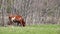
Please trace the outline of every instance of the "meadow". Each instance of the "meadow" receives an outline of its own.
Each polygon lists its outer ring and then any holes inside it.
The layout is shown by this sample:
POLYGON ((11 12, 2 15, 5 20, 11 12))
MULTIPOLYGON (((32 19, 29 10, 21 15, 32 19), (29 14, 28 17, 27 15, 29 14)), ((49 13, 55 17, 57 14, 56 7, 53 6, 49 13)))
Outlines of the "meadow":
POLYGON ((60 34, 60 25, 55 25, 49 24, 51 25, 33 25, 24 27, 14 26, 1 27, 0 28, 0 34, 60 34))

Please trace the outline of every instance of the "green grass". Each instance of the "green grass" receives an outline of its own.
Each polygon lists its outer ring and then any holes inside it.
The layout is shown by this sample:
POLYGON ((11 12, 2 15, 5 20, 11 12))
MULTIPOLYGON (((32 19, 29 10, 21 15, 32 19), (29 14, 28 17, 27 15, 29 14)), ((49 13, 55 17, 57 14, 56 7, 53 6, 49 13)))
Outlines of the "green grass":
POLYGON ((11 26, 7 27, 0 27, 0 34, 60 34, 60 25, 32 25, 32 26, 20 27, 11 26))

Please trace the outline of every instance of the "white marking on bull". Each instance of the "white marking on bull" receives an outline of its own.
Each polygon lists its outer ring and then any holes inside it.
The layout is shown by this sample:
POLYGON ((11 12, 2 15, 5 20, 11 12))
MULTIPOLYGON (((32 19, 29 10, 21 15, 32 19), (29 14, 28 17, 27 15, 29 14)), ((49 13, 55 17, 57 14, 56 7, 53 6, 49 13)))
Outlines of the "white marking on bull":
POLYGON ((11 19, 13 23, 13 20, 15 20, 15 17, 14 17, 11 19))

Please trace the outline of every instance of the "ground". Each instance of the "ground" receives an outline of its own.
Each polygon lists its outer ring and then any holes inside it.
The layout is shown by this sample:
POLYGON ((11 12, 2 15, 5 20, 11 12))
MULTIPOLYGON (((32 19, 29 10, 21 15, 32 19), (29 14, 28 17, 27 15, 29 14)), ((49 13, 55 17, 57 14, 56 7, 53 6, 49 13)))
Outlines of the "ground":
POLYGON ((53 25, 49 24, 51 25, 34 25, 23 27, 21 27, 17 26, 19 27, 15 26, 11 26, 5 27, 0 27, 0 34, 60 34, 60 25, 53 25))

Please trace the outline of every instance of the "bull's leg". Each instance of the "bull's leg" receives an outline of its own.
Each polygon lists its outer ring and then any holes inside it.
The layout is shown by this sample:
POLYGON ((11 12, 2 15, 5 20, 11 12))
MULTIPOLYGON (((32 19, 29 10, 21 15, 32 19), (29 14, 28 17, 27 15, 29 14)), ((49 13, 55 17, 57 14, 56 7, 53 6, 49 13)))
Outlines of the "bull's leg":
POLYGON ((20 26, 24 26, 22 25, 22 21, 19 22, 20 26))
POLYGON ((19 26, 19 23, 17 23, 17 26, 19 26))
POLYGON ((23 19, 22 22, 23 27, 25 27, 25 23, 23 19))
POLYGON ((22 21, 19 21, 19 26, 22 26, 22 21))
POLYGON ((23 26, 24 28, 25 24, 24 20, 21 20, 20 22, 21 26, 23 26))

